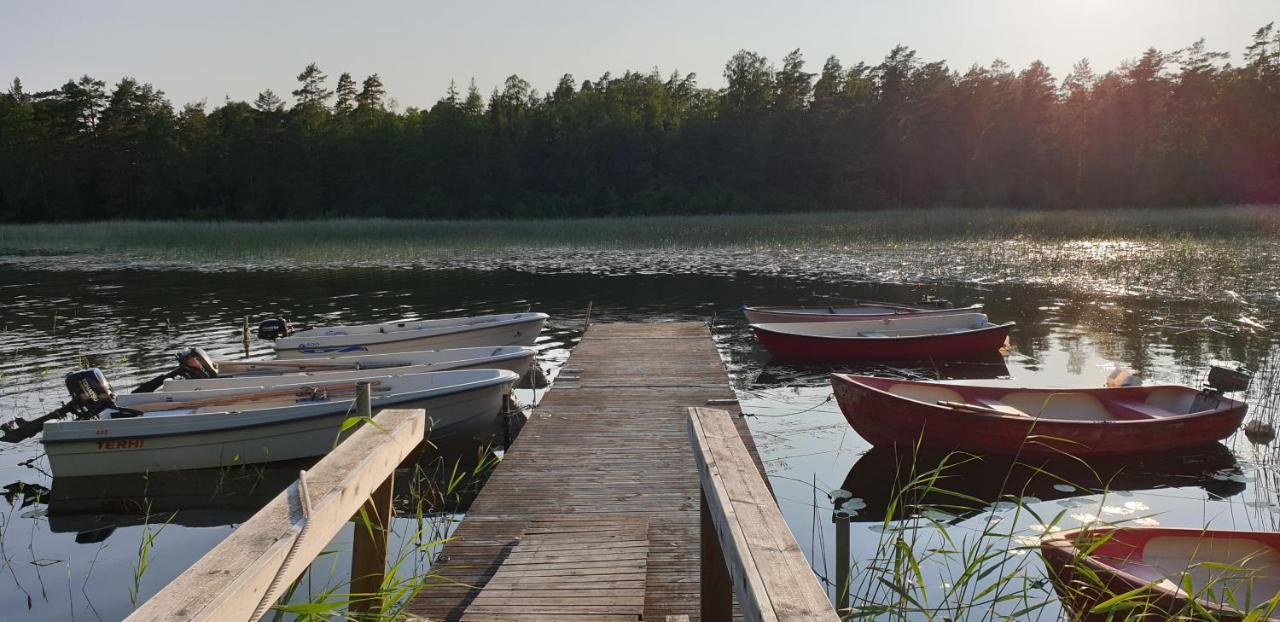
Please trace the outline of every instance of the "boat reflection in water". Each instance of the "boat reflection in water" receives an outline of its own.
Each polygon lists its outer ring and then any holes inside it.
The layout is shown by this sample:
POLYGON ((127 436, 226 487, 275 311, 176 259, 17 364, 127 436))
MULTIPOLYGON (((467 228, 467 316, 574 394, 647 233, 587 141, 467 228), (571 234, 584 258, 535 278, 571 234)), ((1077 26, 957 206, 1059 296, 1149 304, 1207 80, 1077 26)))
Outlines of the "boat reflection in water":
MULTIPOLYGON (((38 485, 16 482, 4 488, 11 497, 22 496, 22 505, 45 504, 50 529, 56 533, 76 533, 77 543, 102 542, 119 527, 171 523, 189 527, 211 527, 241 524, 297 480, 300 471, 311 467, 317 460, 295 460, 283 462, 170 472, 54 478, 50 490, 38 485)), ((421 504, 426 515, 465 512, 495 460, 492 449, 473 443, 441 447, 424 443, 422 449, 408 459, 395 478, 394 502, 398 510, 414 510, 421 504), (454 481, 455 474, 475 474, 454 481)))
POLYGON ((912 452, 885 446, 870 449, 851 467, 842 488, 866 505, 848 517, 859 522, 907 519, 926 509, 944 512, 960 520, 978 513, 1001 500, 1034 499, 1044 501, 1112 492, 1198 486, 1217 498, 1227 498, 1245 490, 1243 475, 1231 450, 1217 443, 1195 450, 1103 460, 1084 461, 1068 457, 1022 457, 978 456, 962 452, 912 452), (895 516, 885 517, 891 506, 898 508, 895 516))

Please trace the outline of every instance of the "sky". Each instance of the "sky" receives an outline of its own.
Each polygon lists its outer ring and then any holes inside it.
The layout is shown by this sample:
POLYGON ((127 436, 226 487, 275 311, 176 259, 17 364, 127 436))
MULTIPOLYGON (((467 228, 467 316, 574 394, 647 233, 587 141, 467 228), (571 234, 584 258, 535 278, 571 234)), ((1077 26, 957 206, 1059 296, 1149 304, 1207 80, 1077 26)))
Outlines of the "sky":
POLYGON ((1018 69, 1039 58, 1060 78, 1085 56, 1099 72, 1139 56, 1148 46, 1171 52, 1204 37, 1210 49, 1230 52, 1236 63, 1255 29, 1280 18, 1280 0, 872 0, 765 2, 757 0, 671 1, 427 1, 281 0, 194 2, 183 0, 0 0, 0 81, 20 77, 29 92, 54 88, 85 73, 113 84, 125 75, 156 85, 178 105, 202 99, 215 106, 227 97, 249 101, 267 87, 289 100, 300 69, 314 60, 332 81, 345 70, 358 80, 377 72, 400 107, 430 107, 455 80, 462 89, 472 77, 485 95, 512 73, 522 76, 541 92, 550 91, 564 72, 581 79, 628 70, 696 72, 700 86, 720 88, 724 62, 738 49, 756 50, 776 62, 796 47, 804 53, 809 71, 819 71, 826 57, 834 54, 848 65, 860 61, 876 64, 896 43, 910 46, 926 61, 945 60, 954 70, 1002 59, 1018 69))

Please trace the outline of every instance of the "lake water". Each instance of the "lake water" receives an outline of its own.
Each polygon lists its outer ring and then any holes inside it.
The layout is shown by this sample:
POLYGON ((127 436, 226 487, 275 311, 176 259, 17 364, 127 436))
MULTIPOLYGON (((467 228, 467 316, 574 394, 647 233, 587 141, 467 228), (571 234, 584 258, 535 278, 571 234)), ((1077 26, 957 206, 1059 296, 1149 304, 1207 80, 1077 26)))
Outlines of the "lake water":
MULTIPOLYGON (((843 249, 838 252, 791 249, 604 250, 524 249, 507 255, 440 257, 425 263, 353 267, 268 263, 247 268, 224 264, 201 267, 60 257, 1 257, 0 275, 0 418, 37 416, 63 403, 62 374, 83 365, 101 366, 119 390, 170 368, 172 351, 196 344, 221 357, 243 357, 240 322, 281 315, 309 323, 359 323, 391 319, 539 310, 553 317, 538 344, 542 365, 555 371, 579 337, 588 304, 594 320, 709 319, 784 515, 819 576, 836 598, 836 530, 848 530, 854 572, 851 605, 864 606, 899 602, 877 579, 886 543, 901 537, 923 557, 924 592, 941 617, 985 619, 993 596, 984 596, 971 612, 955 606, 972 600, 974 585, 956 589, 957 560, 937 552, 941 530, 914 521, 882 523, 886 495, 901 461, 890 453, 875 452, 843 421, 825 378, 832 371, 856 371, 935 378, 1011 377, 1029 385, 1098 387, 1116 365, 1135 369, 1147 381, 1199 384, 1212 360, 1241 362, 1273 379, 1250 390, 1251 419, 1276 417, 1277 344, 1272 330, 1280 316, 1276 245, 1253 246, 1243 260, 1228 242, 1188 251, 1186 245, 1088 241, 1045 248, 998 246, 940 256, 941 248, 843 249), (983 303, 992 321, 1017 321, 1008 356, 959 365, 788 366, 771 364, 736 311, 741 303, 822 303, 844 299, 915 300, 927 293, 961 304, 983 303), (835 521, 828 491, 849 490, 851 521, 835 521)), ((128 478, 52 480, 37 441, 0 447, 0 481, 7 493, 0 509, 1 555, 0 620, 119 619, 200 557, 296 475, 296 467, 143 482, 128 478)), ((1238 434, 1216 448, 1172 460, 1143 459, 1110 467, 1107 494, 1092 492, 1076 472, 1054 482, 1021 482, 1010 502, 930 514, 953 540, 998 552, 1000 575, 1015 573, 1019 597, 996 607, 1007 615, 1037 600, 1050 603, 1022 616, 1053 621, 1060 614, 1037 555, 1026 552, 1041 530, 1099 520, 1182 526, 1274 530, 1280 520, 1274 451, 1238 434)), ((292 600, 307 600, 346 568, 344 534, 292 600)), ((988 485, 1000 465, 967 466, 948 486, 978 497, 995 497, 988 485)), ((414 518, 396 519, 400 545, 420 525, 414 518)), ((268 355, 267 343, 254 341, 250 355, 268 355)), ((408 569, 426 567, 428 554, 416 555, 408 569)))

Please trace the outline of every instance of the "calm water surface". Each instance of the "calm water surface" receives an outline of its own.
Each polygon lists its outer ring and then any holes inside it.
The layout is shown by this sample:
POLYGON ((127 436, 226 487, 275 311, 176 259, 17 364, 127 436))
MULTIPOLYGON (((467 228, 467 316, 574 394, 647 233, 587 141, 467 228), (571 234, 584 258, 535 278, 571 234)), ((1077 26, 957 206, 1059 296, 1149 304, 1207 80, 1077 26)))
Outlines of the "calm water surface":
MULTIPOLYGON (((914 274, 909 253, 871 283, 856 256, 823 265, 820 272, 782 269, 786 257, 754 257, 740 270, 700 254, 682 270, 678 255, 632 253, 505 258, 497 269, 479 269, 473 259, 433 267, 211 270, 82 265, 77 270, 23 258, 0 271, 0 407, 4 416, 36 416, 63 403, 61 376, 78 365, 100 365, 119 390, 169 368, 173 350, 198 344, 223 357, 243 357, 240 322, 279 315, 311 323, 349 323, 536 309, 553 315, 538 345, 543 366, 556 369, 577 341, 588 302, 595 321, 709 319, 785 516, 816 572, 836 598, 836 529, 848 530, 854 572, 852 605, 892 600, 870 571, 884 542, 903 532, 920 552, 936 546, 937 531, 912 529, 919 521, 883 523, 885 498, 900 462, 892 453, 874 452, 843 420, 825 381, 832 368, 774 365, 754 343, 736 309, 742 303, 818 302, 848 298, 911 300, 929 292, 960 304, 983 303, 992 321, 1017 321, 1009 355, 961 365, 906 364, 833 369, 935 378, 1011 378, 1033 385, 1100 386, 1115 365, 1131 367, 1150 382, 1199 383, 1212 360, 1239 361, 1275 377, 1277 302, 1275 276, 1233 274, 1231 290, 1206 288, 1215 265, 1176 266, 1177 279, 1134 265, 1125 277, 1073 280, 1039 270, 1033 259, 1022 268, 1003 259, 987 273, 999 278, 947 278, 950 268, 926 282, 892 276, 914 274), (851 521, 835 521, 828 492, 843 488, 852 494, 851 521), (1195 291, 1187 290, 1187 271, 1197 274, 1195 291)), ((187 567, 296 476, 296 467, 170 479, 52 480, 38 442, 0 447, 0 483, 7 493, 0 507, 1 555, 0 620, 119 619, 187 567), (148 539, 147 568, 139 574, 140 548, 148 539)), ((1025 551, 1053 516, 1063 528, 1094 520, 1237 529, 1276 529, 1280 520, 1273 452, 1238 435, 1218 447, 1168 461, 1145 459, 1112 467, 1107 494, 1090 491, 1078 473, 1063 476, 1078 483, 1023 481, 1016 492, 1026 504, 996 503, 936 516, 953 539, 979 543, 994 524, 1005 536, 985 539, 1005 556, 1005 570, 1021 569, 1028 598, 1054 600, 1037 557, 1025 551)), ((317 566, 295 600, 303 599, 345 569, 346 534, 317 566)), ((963 493, 996 499, 988 483, 1008 470, 989 464, 972 466, 952 483, 963 493)), ((954 561, 934 555, 924 565, 927 588, 941 607, 956 572, 954 561)), ((1274 418, 1277 397, 1254 383, 1251 417, 1274 418)), ((984 619, 990 607, 950 612, 959 618, 984 619)), ((1028 616, 1051 621, 1060 615, 1054 603, 1028 616)), ((396 520, 402 538, 420 526, 414 519, 396 520)), ((251 355, 269 354, 266 342, 253 342, 251 355)), ((1008 602, 997 609, 1009 613, 1026 605, 1008 602)))

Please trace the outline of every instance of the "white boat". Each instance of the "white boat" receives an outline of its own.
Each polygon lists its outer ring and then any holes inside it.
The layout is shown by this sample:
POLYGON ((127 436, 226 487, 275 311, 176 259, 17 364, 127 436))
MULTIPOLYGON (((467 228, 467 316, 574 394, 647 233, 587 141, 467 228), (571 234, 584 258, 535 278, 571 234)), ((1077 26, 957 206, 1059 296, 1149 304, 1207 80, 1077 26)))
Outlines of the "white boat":
POLYGON ((376 375, 403 375, 463 369, 505 369, 524 376, 531 371, 536 349, 522 346, 497 346, 428 351, 334 356, 321 358, 291 359, 286 360, 216 361, 211 365, 217 372, 212 378, 179 377, 166 380, 159 390, 167 392, 193 390, 210 387, 253 386, 262 378, 277 377, 294 382, 306 382, 313 378, 320 380, 346 379, 376 375), (224 384, 229 380, 235 379, 242 384, 224 384), (349 372, 354 375, 341 376, 339 372, 349 372), (212 380, 215 384, 205 384, 212 380))
MULTIPOLYGON (((296 459, 325 454, 356 427, 341 431, 342 423, 354 415, 355 382, 349 380, 340 383, 310 382, 291 384, 260 382, 258 386, 156 393, 137 393, 116 396, 114 405, 93 419, 45 422, 42 439, 54 477, 205 468, 296 459)), ((428 438, 433 442, 475 441, 477 435, 493 435, 504 399, 519 376, 508 370, 462 370, 398 376, 365 376, 373 385, 372 407, 375 411, 385 408, 425 408, 428 416, 428 438)))
POLYGON ((868 302, 834 306, 777 306, 759 307, 743 306, 743 312, 750 324, 801 322, 830 322, 860 320, 873 320, 893 318, 950 315, 980 312, 984 305, 979 304, 958 308, 923 304, 915 305, 908 305, 889 303, 872 303, 868 302))
POLYGON ((383 353, 430 349, 434 350, 482 346, 532 346, 549 316, 542 313, 527 312, 514 314, 479 316, 417 321, 404 321, 365 325, 320 327, 303 330, 274 340, 277 357, 283 359, 329 356, 354 353, 383 353))
POLYGON ((304 383, 329 386, 342 385, 373 379, 390 378, 428 373, 439 373, 428 365, 410 365, 412 366, 362 370, 312 371, 293 374, 270 376, 251 376, 229 377, 220 375, 215 378, 174 379, 166 381, 158 392, 163 393, 180 393, 201 391, 205 392, 247 388, 267 390, 304 383))

